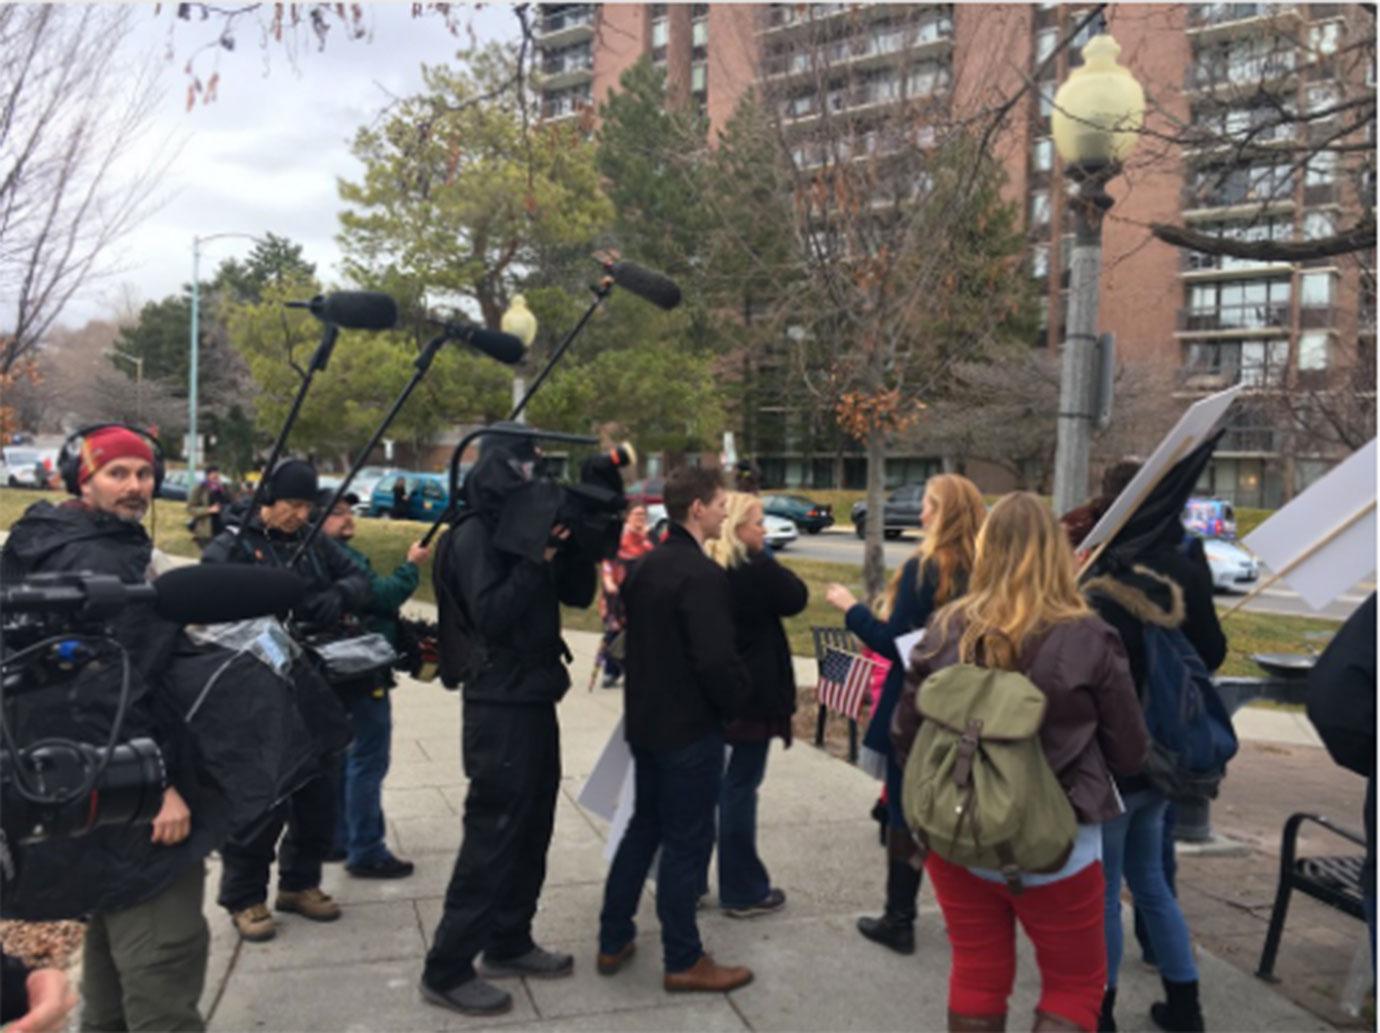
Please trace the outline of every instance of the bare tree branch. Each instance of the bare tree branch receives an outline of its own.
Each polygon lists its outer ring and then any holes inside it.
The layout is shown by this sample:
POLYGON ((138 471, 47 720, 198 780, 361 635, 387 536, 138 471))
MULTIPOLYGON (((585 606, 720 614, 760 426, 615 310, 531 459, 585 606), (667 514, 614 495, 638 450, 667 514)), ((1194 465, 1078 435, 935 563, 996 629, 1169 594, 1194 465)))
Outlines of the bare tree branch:
POLYGON ((1169 244, 1205 253, 1268 262, 1299 262, 1372 249, 1376 247, 1376 223, 1373 217, 1368 217, 1355 226, 1339 234, 1310 241, 1250 241, 1207 234, 1184 227, 1160 223, 1149 224, 1155 237, 1169 244))

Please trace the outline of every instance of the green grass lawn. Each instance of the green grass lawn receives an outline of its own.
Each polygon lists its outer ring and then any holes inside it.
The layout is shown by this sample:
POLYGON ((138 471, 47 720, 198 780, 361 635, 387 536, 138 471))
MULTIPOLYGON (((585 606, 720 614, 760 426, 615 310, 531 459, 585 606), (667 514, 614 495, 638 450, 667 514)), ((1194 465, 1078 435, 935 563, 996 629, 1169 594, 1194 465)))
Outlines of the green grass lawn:
MULTIPOLYGON (((1249 658, 1253 652, 1306 652, 1323 647, 1320 639, 1305 637, 1311 633, 1335 633, 1338 623, 1324 619, 1259 614, 1240 611, 1231 616, 1224 626, 1231 650, 1221 674, 1256 677, 1262 673, 1249 658)), ((842 615, 823 601, 827 584, 837 580, 862 596, 861 567, 801 559, 786 551, 778 557, 805 580, 810 592, 810 601, 803 614, 785 621, 792 651, 799 655, 813 655, 812 626, 842 626, 842 615)), ((409 544, 424 535, 429 525, 420 522, 358 519, 355 545, 369 556, 376 571, 387 574, 404 561, 409 544)), ((197 550, 185 525, 187 516, 184 504, 165 500, 153 507, 154 533, 157 546, 174 555, 197 556, 197 550)), ((65 497, 56 492, 40 492, 0 488, 0 529, 8 529, 28 505, 41 498, 57 504, 65 497)), ((601 631, 596 605, 585 610, 564 610, 564 627, 587 631, 601 631)), ((424 576, 416 598, 421 601, 435 602, 429 576, 424 576)))

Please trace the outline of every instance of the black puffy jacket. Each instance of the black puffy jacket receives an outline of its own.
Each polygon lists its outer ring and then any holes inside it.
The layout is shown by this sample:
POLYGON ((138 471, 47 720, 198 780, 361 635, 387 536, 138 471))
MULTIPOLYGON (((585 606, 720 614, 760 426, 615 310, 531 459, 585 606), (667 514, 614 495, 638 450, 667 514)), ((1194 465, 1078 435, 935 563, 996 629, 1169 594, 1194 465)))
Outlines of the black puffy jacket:
POLYGON ((752 700, 727 730, 728 739, 735 742, 756 741, 778 734, 790 743, 791 719, 796 710, 797 694, 793 663, 782 619, 802 613, 808 601, 808 589, 802 580, 764 549, 727 571, 732 598, 735 643, 752 679, 752 700))
POLYGON ((477 640, 480 658, 477 672, 464 680, 463 691, 467 701, 509 704, 547 703, 561 699, 570 686, 569 674, 563 661, 568 653, 561 637, 560 604, 586 608, 593 601, 597 582, 594 560, 564 548, 549 562, 541 562, 500 549, 495 543, 507 504, 530 483, 519 468, 519 448, 492 440, 464 483, 466 514, 451 532, 445 550, 439 550, 433 572, 442 606, 442 635, 449 634, 446 593, 463 608, 477 640))
MULTIPOLYGON (((149 825, 101 827, 77 839, 53 839, 16 849, 17 875, 6 880, 0 900, 5 917, 39 920, 76 918, 88 913, 119 910, 151 899, 223 841, 233 829, 254 818, 318 770, 319 757, 348 742, 348 725, 303 717, 323 705, 341 710, 332 692, 308 669, 287 685, 259 661, 215 647, 196 645, 175 625, 158 617, 148 605, 130 605, 110 622, 112 635, 128 650, 133 670, 130 706, 119 737, 151 736, 161 749, 169 780, 186 800, 192 815, 191 835, 176 846, 153 845, 149 825)), ((89 571, 139 583, 148 577, 153 544, 141 526, 90 510, 74 500, 59 506, 38 502, 13 526, 0 559, 0 581, 10 585, 28 573, 89 571)), ((27 694, 25 720, 12 730, 20 746, 46 734, 103 744, 108 738, 120 681, 114 670, 87 669, 72 683, 72 697, 41 691, 27 694)))

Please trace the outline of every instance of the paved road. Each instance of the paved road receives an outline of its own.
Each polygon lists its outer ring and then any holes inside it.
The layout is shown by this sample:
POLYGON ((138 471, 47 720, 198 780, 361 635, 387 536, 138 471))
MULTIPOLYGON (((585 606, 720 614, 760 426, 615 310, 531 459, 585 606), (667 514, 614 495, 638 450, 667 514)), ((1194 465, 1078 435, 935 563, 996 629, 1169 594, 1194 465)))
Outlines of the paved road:
MULTIPOLYGON (((1244 608, 1249 612, 1302 616, 1315 616, 1344 620, 1375 588, 1374 578, 1368 578, 1355 586, 1320 613, 1313 610, 1294 593, 1282 585, 1266 589, 1244 608)), ((850 531, 831 531, 815 535, 803 535, 783 552, 783 556, 860 566, 862 561, 862 542, 850 531)), ((900 539, 883 542, 888 569, 899 565, 913 553, 918 543, 918 537, 907 534, 900 539)), ((1218 603, 1224 607, 1230 606, 1234 600, 1231 595, 1221 595, 1218 603)), ((1268 577, 1268 571, 1262 571, 1262 577, 1268 577)))

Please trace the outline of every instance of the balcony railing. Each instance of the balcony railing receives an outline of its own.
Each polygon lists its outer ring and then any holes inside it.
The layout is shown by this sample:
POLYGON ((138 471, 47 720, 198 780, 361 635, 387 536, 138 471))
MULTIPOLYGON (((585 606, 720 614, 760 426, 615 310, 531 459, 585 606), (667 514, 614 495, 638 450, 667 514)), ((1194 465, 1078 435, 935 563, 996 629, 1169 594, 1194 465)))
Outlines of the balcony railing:
POLYGON ((575 29, 592 28, 595 20, 595 9, 593 5, 582 5, 565 9, 546 16, 541 20, 538 35, 542 37, 554 36, 575 29))
POLYGON ((1217 453, 1259 453, 1272 454, 1279 451, 1281 434, 1273 428, 1233 428, 1227 430, 1219 441, 1216 449, 1217 453))
POLYGON ((1278 11, 1283 5, 1268 3, 1203 3, 1187 5, 1188 24, 1194 27, 1215 25, 1257 17, 1278 11))
POLYGON ((1177 318, 1177 329, 1181 332, 1251 331, 1288 330, 1291 309, 1286 302, 1276 305, 1250 305, 1235 307, 1224 307, 1199 311, 1180 309, 1177 318))
POLYGON ((541 69, 544 76, 549 78, 562 77, 572 73, 592 71, 594 66, 594 61, 592 53, 585 51, 578 54, 573 54, 543 61, 541 69))

